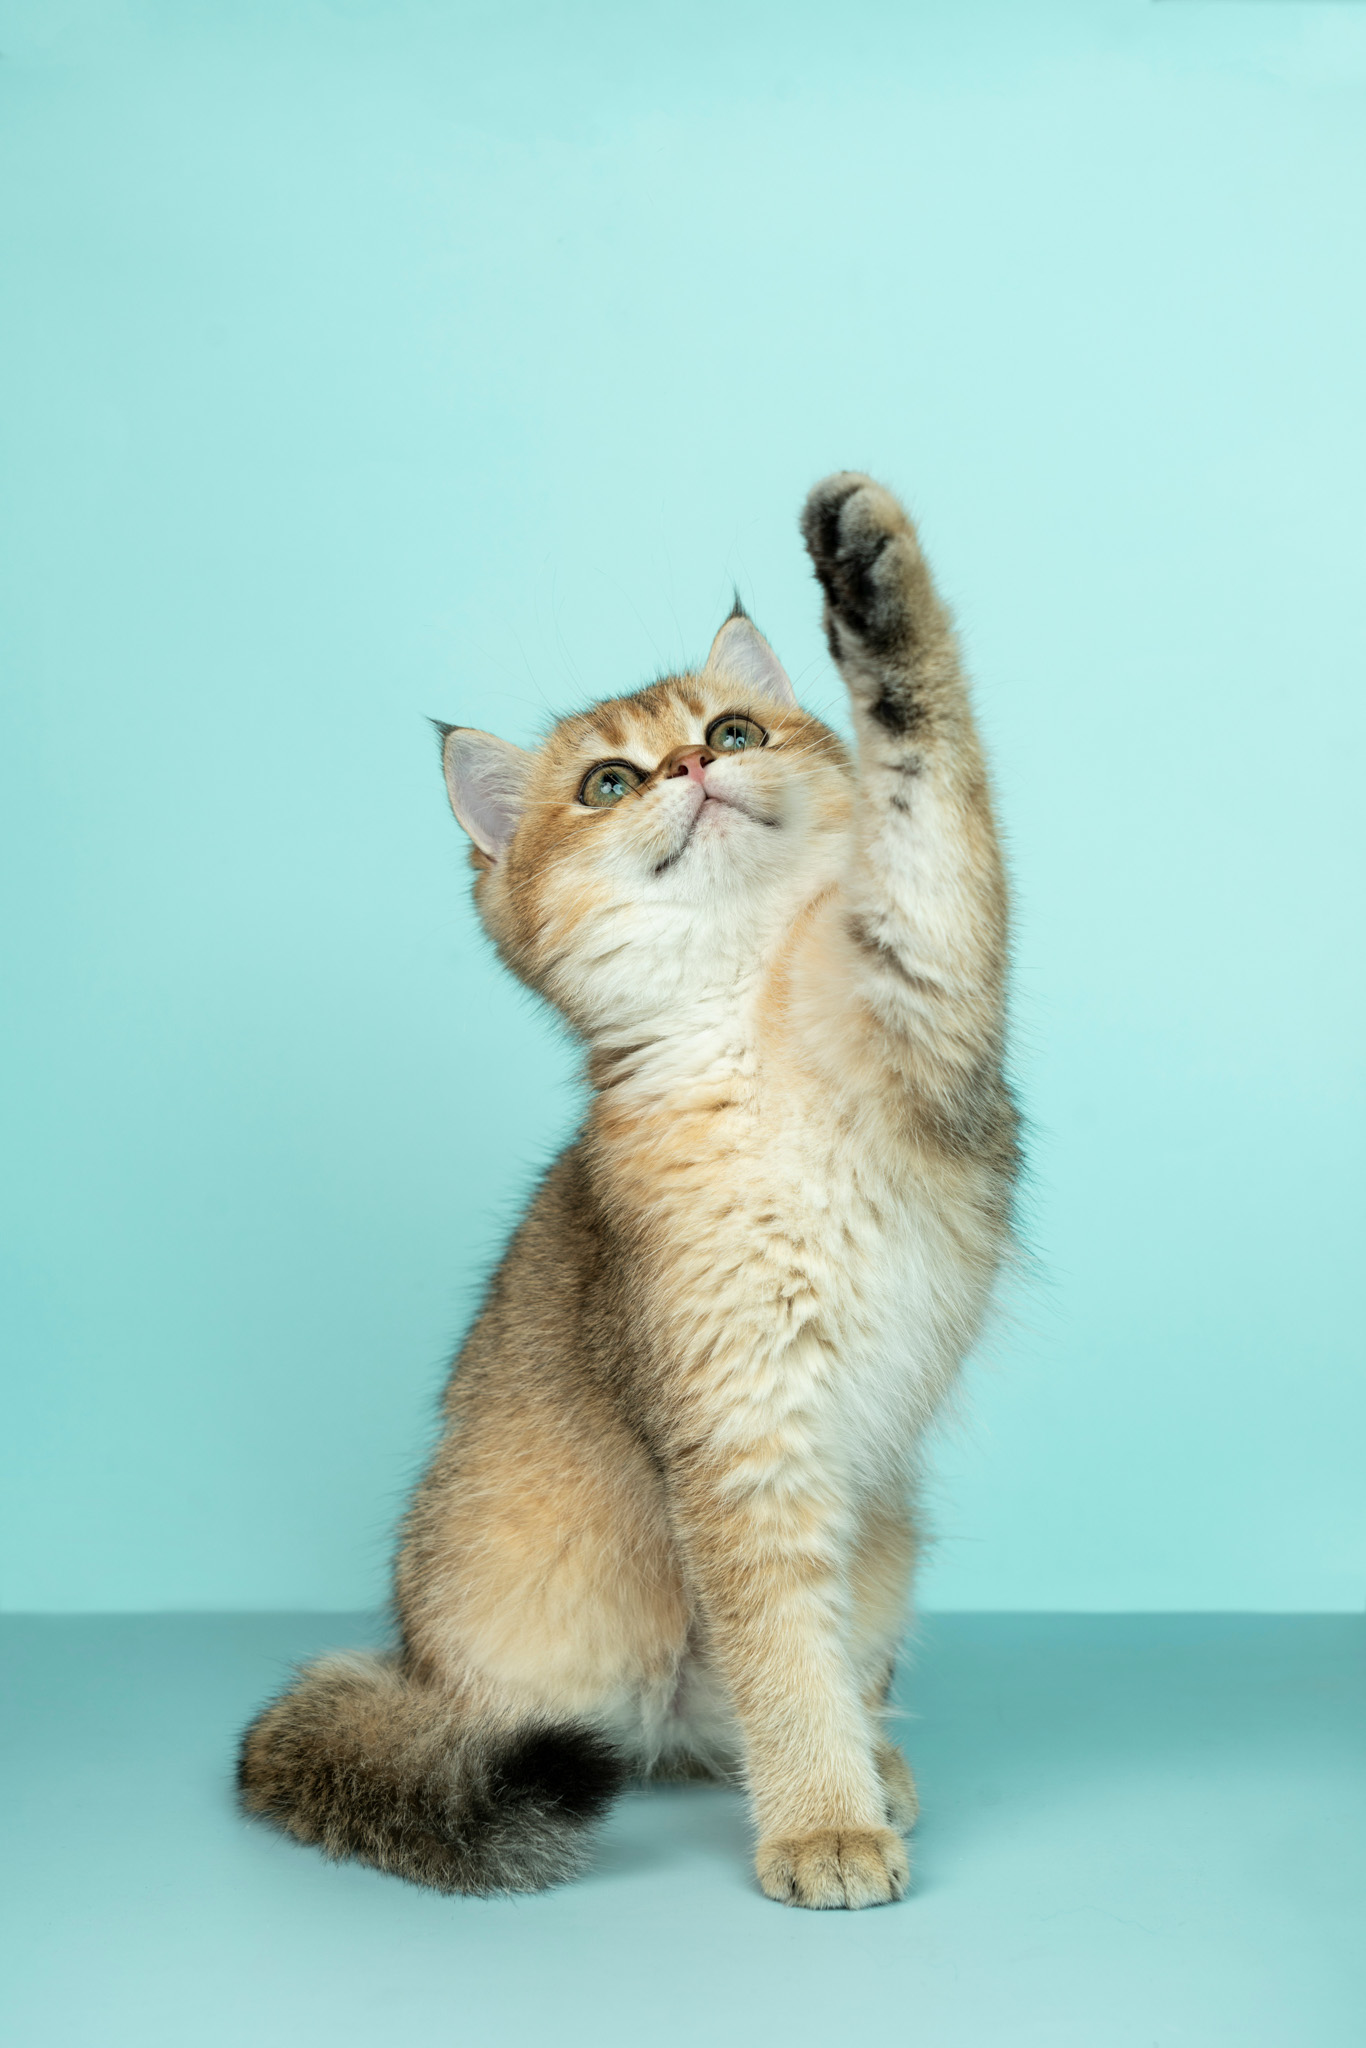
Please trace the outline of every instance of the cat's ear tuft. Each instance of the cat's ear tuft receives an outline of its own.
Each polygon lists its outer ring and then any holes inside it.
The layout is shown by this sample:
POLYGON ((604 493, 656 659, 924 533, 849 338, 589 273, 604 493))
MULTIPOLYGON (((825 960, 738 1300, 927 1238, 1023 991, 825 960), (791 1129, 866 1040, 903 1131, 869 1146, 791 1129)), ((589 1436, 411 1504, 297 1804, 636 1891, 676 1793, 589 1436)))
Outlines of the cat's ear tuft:
POLYGON ((477 848, 492 860, 500 859, 514 835, 523 811, 527 780, 534 756, 519 747, 477 729, 446 726, 432 720, 442 737, 443 768, 452 811, 477 848))
POLYGON ((733 610, 715 637, 705 667, 705 674, 730 676, 746 690, 776 702, 795 706, 797 701, 792 685, 780 661, 767 641, 745 612, 737 593, 733 610))

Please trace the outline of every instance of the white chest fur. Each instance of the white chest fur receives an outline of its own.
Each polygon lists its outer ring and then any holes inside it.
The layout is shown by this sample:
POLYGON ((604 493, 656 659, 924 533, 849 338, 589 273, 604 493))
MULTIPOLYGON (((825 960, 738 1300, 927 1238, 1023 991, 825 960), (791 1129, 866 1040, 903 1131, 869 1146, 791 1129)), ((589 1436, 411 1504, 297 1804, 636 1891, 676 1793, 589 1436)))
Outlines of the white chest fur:
POLYGON ((622 1199, 645 1211, 662 1348, 690 1418, 729 1460, 738 1486, 827 1485, 843 1497, 882 1490, 901 1476, 980 1322, 989 1278, 956 1209, 961 1193, 907 1137, 904 1105, 842 1097, 795 1063, 761 1057, 750 1035, 717 1020, 717 1029, 690 1037, 687 1061, 675 1049, 666 1074, 656 1067, 626 1124, 637 1133, 622 1199))

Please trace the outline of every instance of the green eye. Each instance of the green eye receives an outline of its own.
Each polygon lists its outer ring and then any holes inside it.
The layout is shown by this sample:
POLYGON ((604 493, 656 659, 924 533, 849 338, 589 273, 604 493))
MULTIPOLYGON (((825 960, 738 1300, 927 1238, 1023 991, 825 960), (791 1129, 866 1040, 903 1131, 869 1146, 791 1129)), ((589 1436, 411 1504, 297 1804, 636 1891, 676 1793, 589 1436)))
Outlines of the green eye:
POLYGON ((706 744, 718 752, 737 751, 764 745, 768 736, 766 730, 755 721, 741 714, 732 713, 724 715, 713 722, 706 732, 706 744))
POLYGON ((582 783, 578 797, 580 803, 591 808, 605 808, 613 806, 638 787, 644 778, 631 764, 624 762, 610 762, 600 764, 591 769, 582 783))

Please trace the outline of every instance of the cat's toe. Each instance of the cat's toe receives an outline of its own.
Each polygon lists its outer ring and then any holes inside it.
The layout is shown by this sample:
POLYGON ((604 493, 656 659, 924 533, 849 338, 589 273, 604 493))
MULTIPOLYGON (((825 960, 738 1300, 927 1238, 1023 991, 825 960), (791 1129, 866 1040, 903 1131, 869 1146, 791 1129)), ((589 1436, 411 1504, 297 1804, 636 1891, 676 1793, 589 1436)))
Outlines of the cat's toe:
POLYGON ((793 1836, 768 1838, 759 1845, 755 1868, 762 1891, 775 1901, 817 1909, 855 1909, 902 1899, 909 1883, 909 1865, 905 1845, 891 1829, 827 1828, 793 1836))

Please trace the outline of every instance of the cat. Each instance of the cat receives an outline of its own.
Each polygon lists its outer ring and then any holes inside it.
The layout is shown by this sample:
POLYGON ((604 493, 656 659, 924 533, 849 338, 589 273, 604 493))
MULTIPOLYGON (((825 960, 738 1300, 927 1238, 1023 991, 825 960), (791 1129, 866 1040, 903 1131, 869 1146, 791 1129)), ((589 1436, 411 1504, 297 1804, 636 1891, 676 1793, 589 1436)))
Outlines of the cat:
POLYGON ((533 752, 471 729, 442 728, 449 802, 470 840, 477 911, 508 968, 559 1010, 586 1045, 591 1099, 580 1133, 547 1171, 493 1279, 445 1395, 447 1430, 407 1514, 396 1570, 397 1650, 322 1658, 259 1715, 241 1744, 242 1806, 305 1842, 447 1892, 535 1890, 584 1867, 595 1823, 627 1777, 731 1776, 748 1790, 761 1891, 802 1907, 865 1907, 904 1895, 916 1786, 882 1724, 917 1542, 911 1501, 918 1445, 978 1331, 1010 1234, 1018 1120, 1003 1072, 1008 903, 986 771, 952 632, 908 516, 886 488, 844 472, 815 486, 801 515, 831 653, 850 695, 856 754, 799 705, 779 659, 737 602, 702 666, 562 720, 533 752))

